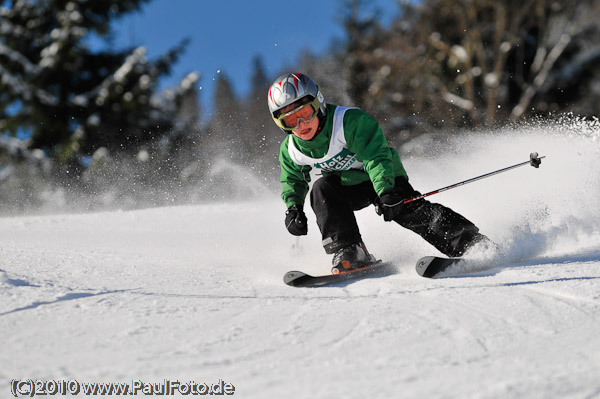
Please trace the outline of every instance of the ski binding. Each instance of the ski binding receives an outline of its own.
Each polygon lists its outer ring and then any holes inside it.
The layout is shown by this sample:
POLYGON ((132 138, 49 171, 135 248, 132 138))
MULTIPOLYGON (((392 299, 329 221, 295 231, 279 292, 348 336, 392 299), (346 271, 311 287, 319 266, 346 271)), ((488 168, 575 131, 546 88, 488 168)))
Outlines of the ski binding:
POLYGON ((314 287, 330 285, 366 276, 373 275, 383 272, 388 271, 392 264, 379 260, 374 263, 357 269, 343 272, 336 274, 331 274, 315 276, 299 271, 290 271, 285 274, 283 279, 285 284, 295 287, 314 287))

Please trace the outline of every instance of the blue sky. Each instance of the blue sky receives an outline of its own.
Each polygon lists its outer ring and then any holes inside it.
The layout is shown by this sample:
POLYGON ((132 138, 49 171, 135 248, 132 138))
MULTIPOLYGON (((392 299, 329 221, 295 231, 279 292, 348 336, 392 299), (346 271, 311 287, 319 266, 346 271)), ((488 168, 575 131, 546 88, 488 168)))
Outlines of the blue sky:
MULTIPOLYGON (((238 97, 247 94, 249 86, 247 82, 251 77, 253 56, 260 55, 271 78, 284 67, 293 68, 303 50, 307 49, 316 54, 321 54, 330 48, 333 38, 343 38, 343 28, 338 17, 343 11, 343 2, 339 0, 307 0, 294 2, 278 0, 153 0, 140 11, 130 15, 115 23, 116 45, 120 47, 133 46, 145 46, 151 59, 165 52, 186 37, 192 38, 189 47, 176 66, 172 76, 163 80, 163 87, 175 86, 184 75, 195 70, 202 75, 198 84, 201 89, 200 98, 205 110, 210 112, 214 82, 219 73, 227 74, 238 97)), ((375 0, 368 2, 381 10, 384 24, 397 14, 398 7, 395 0, 375 0)))

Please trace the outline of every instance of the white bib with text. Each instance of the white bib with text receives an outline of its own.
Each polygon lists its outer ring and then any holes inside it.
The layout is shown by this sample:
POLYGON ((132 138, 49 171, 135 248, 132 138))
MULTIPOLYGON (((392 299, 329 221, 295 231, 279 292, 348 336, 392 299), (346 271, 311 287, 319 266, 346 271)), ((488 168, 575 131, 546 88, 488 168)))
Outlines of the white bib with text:
POLYGON ((355 155, 348 149, 344 133, 343 121, 345 112, 352 108, 338 106, 335 110, 333 121, 333 127, 328 151, 326 155, 319 159, 312 158, 302 153, 294 144, 292 135, 289 136, 288 152, 291 159, 298 165, 306 165, 326 171, 341 171, 351 169, 364 170, 363 163, 358 161, 355 155))

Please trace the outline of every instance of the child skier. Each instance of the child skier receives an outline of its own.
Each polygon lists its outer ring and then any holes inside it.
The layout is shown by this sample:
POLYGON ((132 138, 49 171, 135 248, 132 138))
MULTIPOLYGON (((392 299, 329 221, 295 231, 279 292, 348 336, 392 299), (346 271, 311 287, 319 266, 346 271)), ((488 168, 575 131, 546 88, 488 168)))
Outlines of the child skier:
POLYGON ((386 221, 393 221, 418 234, 448 257, 460 257, 477 242, 489 241, 474 224, 449 208, 421 199, 403 205, 404 200, 420 194, 412 188, 397 151, 390 147, 377 121, 360 109, 326 104, 322 93, 312 79, 300 72, 281 75, 268 89, 268 105, 273 120, 288 136, 281 145, 279 157, 281 169, 282 198, 286 206, 285 226, 292 235, 307 235, 307 221, 304 209, 305 198, 309 191, 310 169, 315 168, 322 170, 322 176, 313 184, 310 199, 322 237, 322 243, 326 252, 333 255, 333 274, 358 268, 373 262, 374 258, 368 252, 360 234, 354 212, 373 204, 386 221))

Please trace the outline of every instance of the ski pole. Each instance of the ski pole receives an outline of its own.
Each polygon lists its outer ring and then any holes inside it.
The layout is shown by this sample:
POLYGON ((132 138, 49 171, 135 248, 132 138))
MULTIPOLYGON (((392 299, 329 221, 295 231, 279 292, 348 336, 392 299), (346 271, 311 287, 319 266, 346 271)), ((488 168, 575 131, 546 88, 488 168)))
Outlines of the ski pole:
POLYGON ((541 159, 545 158, 545 156, 539 157, 537 152, 530 153, 530 160, 501 169, 476 177, 442 188, 408 199, 403 202, 404 204, 408 203, 442 192, 479 180, 516 168, 522 166, 529 164, 537 169, 541 163, 541 159))

